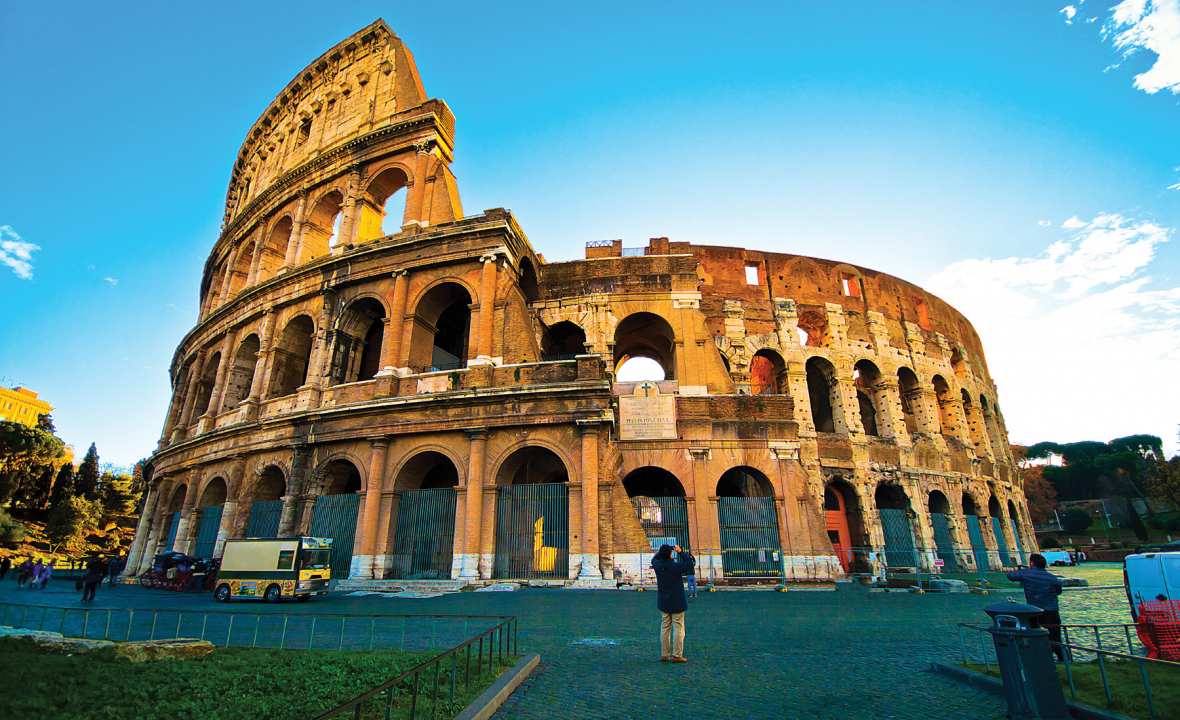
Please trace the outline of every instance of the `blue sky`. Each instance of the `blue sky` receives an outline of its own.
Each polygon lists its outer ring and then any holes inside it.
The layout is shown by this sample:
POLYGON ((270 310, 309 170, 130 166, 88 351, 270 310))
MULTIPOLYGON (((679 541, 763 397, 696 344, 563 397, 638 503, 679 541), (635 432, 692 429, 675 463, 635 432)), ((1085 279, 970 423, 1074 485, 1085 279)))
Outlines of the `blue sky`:
POLYGON ((195 321, 201 265, 216 238, 230 165, 249 125, 294 74, 328 47, 380 15, 414 51, 427 92, 448 102, 458 117, 456 171, 466 212, 509 206, 548 259, 579 258, 584 241, 614 238, 639 246, 650 236, 840 258, 924 284, 964 311, 981 332, 1013 441, 1101 439, 1140 431, 1160 434, 1176 449, 1180 355, 1180 188, 1180 88, 1180 0, 1066 3, 913 3, 718 5, 603 3, 568 9, 513 3, 349 3, 147 4, 140 9, 90 3, 0 5, 0 254, 0 384, 27 384, 55 405, 59 431, 80 451, 95 440, 104 460, 127 464, 153 450, 169 397, 167 370, 176 343, 195 321))

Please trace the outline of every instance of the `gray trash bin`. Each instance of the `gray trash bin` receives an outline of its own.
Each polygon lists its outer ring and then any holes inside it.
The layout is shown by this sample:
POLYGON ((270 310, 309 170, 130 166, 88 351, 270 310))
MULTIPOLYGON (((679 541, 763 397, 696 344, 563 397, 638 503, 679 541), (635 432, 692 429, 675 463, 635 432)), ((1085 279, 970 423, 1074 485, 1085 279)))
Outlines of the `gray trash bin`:
POLYGON ((1009 600, 989 605, 984 610, 993 621, 989 631, 992 636, 1011 718, 1025 718, 1063 719, 1070 718, 1053 659, 1047 629, 1031 627, 1031 620, 1042 612, 1042 608, 1009 600))

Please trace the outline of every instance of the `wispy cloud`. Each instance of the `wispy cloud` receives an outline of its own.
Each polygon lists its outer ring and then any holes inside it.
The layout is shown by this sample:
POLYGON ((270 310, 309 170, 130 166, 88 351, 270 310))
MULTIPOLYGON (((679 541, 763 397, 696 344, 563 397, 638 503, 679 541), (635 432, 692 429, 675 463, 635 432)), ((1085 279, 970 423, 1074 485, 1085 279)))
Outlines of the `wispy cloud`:
POLYGON ((23 240, 19 234, 9 225, 0 225, 0 264, 10 267, 17 277, 28 280, 33 278, 32 253, 41 249, 38 245, 23 240))
POLYGON ((113 287, 117 286, 119 281, 116 277, 107 276, 103 278, 104 282, 108 284, 109 286, 113 287))
POLYGON ((1068 26, 1073 23, 1073 19, 1077 13, 1077 8, 1072 5, 1066 5, 1057 12, 1065 16, 1065 22, 1068 26))
POLYGON ((1155 288, 1149 275, 1159 246, 1169 241, 1174 231, 1150 222, 1102 213, 1087 222, 1074 217, 1062 224, 1063 237, 1036 256, 970 259, 954 263, 929 280, 929 287, 964 313, 980 332, 991 370, 999 385, 1002 407, 1013 441, 1105 439, 1138 432, 1157 434, 1176 452, 1176 408, 1180 403, 1180 386, 1171 381, 1180 362, 1180 287, 1155 288))
POLYGON ((1049 220, 1045 219, 1037 220, 1037 225, 1041 227, 1050 227, 1053 223, 1049 220))
POLYGON ((1153 53, 1156 58, 1149 69, 1134 76, 1134 86, 1145 93, 1154 94, 1162 90, 1168 90, 1173 94, 1180 94, 1180 0, 1123 0, 1111 9, 1111 15, 1102 28, 1102 38, 1109 40, 1126 58, 1142 51, 1153 53))

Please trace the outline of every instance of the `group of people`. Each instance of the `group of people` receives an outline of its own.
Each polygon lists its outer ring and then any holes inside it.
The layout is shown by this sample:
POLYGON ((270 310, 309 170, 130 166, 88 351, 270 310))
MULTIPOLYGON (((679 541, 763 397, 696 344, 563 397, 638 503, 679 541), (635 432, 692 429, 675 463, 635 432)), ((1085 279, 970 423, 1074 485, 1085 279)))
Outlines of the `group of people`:
POLYGON ((106 577, 112 586, 116 584, 119 575, 125 566, 125 558, 119 557, 105 558, 102 554, 90 557, 86 562, 86 571, 78 583, 82 592, 82 602, 92 602, 98 587, 102 582, 106 577))
MULTIPOLYGON (((18 581, 18 588, 24 588, 44 590, 53 575, 55 564, 52 559, 47 563, 38 558, 35 563, 31 557, 17 565, 18 581)), ((7 557, 0 561, 0 580, 3 580, 12 569, 14 564, 12 560, 7 557)))

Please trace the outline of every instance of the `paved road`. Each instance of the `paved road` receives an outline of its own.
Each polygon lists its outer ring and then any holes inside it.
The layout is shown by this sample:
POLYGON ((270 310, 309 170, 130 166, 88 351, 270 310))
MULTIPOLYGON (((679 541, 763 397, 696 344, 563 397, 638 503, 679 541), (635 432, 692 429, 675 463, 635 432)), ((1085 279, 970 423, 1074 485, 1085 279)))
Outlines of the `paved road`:
MULTIPOLYGON (((304 604, 233 603, 229 607, 238 612, 293 613, 438 613, 515 614, 520 618, 520 648, 542 653, 543 667, 501 710, 501 718, 606 717, 797 718, 999 718, 1003 709, 996 699, 925 671, 931 659, 954 660, 959 648, 953 623, 981 619, 980 609, 997 596, 878 594, 851 587, 835 592, 722 592, 701 595, 688 614, 687 666, 660 664, 654 593, 533 589, 509 593, 465 593, 418 600, 337 595, 304 604)), ((130 587, 102 588, 93 607, 159 607, 191 611, 227 609, 206 596, 130 587)), ((0 602, 24 602, 79 607, 71 582, 52 583, 46 592, 16 591, 14 581, 0 582, 0 602)))

